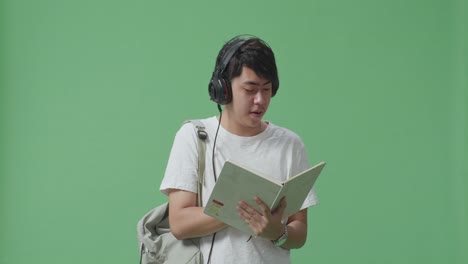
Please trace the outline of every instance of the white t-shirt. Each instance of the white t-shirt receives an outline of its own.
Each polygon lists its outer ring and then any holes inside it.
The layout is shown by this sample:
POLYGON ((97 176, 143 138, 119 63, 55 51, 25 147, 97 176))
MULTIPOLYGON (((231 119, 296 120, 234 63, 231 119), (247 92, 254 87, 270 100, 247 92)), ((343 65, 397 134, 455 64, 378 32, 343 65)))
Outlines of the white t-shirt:
MULTIPOLYGON (((277 179, 284 180, 301 172, 310 167, 303 143, 299 137, 291 131, 269 123, 266 129, 260 134, 250 137, 243 137, 234 135, 220 126, 215 149, 215 169, 218 176, 225 161, 232 160, 277 179)), ((277 247, 269 240, 261 238, 252 238, 248 243, 249 235, 230 227, 217 232, 212 252, 211 264, 247 263, 251 264, 262 263, 268 264, 277 263, 285 264, 290 263, 290 255, 288 250, 277 247)), ((167 195, 169 189, 178 189, 197 193, 197 186, 198 148, 196 128, 191 124, 184 124, 176 134, 164 177, 160 187, 161 191, 167 195)), ((201 120, 204 124, 208 135, 206 142, 205 181, 202 194, 203 206, 205 206, 215 183, 213 174, 212 155, 214 139, 218 125, 218 120, 215 116, 210 118, 201 120)), ((212 240, 212 235, 201 238, 201 243, 200 247, 206 263, 212 240)), ((312 189, 302 207, 306 207, 317 204, 317 197, 312 189)))

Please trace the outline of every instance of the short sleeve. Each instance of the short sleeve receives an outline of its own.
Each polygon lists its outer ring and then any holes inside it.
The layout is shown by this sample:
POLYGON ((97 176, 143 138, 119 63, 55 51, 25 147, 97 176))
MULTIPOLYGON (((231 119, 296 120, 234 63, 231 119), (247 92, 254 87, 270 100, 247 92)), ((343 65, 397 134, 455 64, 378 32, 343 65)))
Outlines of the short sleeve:
POLYGON ((177 133, 176 133, 163 179, 160 186, 160 191, 164 194, 168 195, 169 189, 178 189, 197 193, 197 186, 198 174, 197 170, 198 166, 198 152, 197 137, 195 129, 193 125, 188 122, 181 127, 177 133))

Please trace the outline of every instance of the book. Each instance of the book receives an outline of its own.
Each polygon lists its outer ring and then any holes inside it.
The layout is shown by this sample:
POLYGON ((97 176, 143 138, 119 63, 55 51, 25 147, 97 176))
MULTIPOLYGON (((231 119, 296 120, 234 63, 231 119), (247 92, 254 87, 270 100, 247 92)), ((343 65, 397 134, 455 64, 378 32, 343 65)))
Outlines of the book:
POLYGON ((273 211, 279 204, 282 198, 286 196, 287 205, 284 212, 283 217, 288 217, 302 209, 302 205, 313 186, 326 163, 321 162, 310 168, 294 176, 283 182, 266 176, 251 169, 245 167, 233 161, 226 161, 221 171, 218 179, 206 205, 204 213, 217 219, 233 227, 252 235, 254 234, 249 227, 240 217, 236 208, 239 201, 243 200, 259 211, 261 211, 254 199, 256 195, 273 211))

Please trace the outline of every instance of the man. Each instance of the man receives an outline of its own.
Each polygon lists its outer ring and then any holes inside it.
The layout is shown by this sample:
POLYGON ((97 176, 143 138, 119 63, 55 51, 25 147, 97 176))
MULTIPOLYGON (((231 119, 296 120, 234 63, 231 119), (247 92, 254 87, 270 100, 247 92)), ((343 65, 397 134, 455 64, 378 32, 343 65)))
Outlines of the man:
MULTIPOLYGON (((221 113, 219 117, 213 117, 202 120, 208 132, 205 177, 202 195, 204 207, 215 184, 215 180, 225 161, 231 159, 277 179, 284 180, 310 167, 303 143, 299 137, 291 131, 263 120, 271 99, 277 92, 279 84, 275 59, 272 49, 261 39, 251 36, 239 36, 226 43, 218 54, 214 73, 209 85, 210 98, 217 103, 221 113), (226 105, 222 112, 220 105, 226 105)), ((282 215, 287 202, 283 199, 279 207, 272 211, 258 198, 255 199, 262 210, 256 210, 243 201, 239 201, 238 208, 239 216, 247 223, 257 236, 252 238, 248 235, 221 222, 203 213, 203 207, 196 207, 197 193, 197 133, 191 124, 185 124, 177 133, 173 144, 165 175, 160 187, 161 191, 169 196, 169 218, 172 232, 179 239, 201 237, 201 248, 205 263, 210 259, 211 263, 290 263, 289 249, 303 247, 307 236, 307 209, 302 210, 286 219, 282 215)), ((315 194, 311 191, 303 204, 304 208, 318 203, 315 194)))

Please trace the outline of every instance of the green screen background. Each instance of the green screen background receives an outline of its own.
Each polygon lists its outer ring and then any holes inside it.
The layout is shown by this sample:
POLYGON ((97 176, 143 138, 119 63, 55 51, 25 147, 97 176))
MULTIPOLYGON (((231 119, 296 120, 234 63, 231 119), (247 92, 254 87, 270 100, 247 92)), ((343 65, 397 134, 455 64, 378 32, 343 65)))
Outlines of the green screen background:
POLYGON ((305 142, 312 163, 324 160, 329 163, 315 186, 321 203, 310 209, 308 242, 302 249, 293 251, 293 263, 468 263, 467 102, 467 2, 462 0, 410 0, 218 1, 130 1, 102 0, 62 1, 2 0, 0 6, 0 264, 51 263, 138 263, 136 223, 145 211, 167 199, 158 190, 175 132, 184 120, 217 115, 216 105, 208 100, 207 87, 217 52, 226 40, 237 34, 250 33, 265 39, 275 51, 280 75, 280 89, 272 102, 266 119, 296 131, 305 142))

